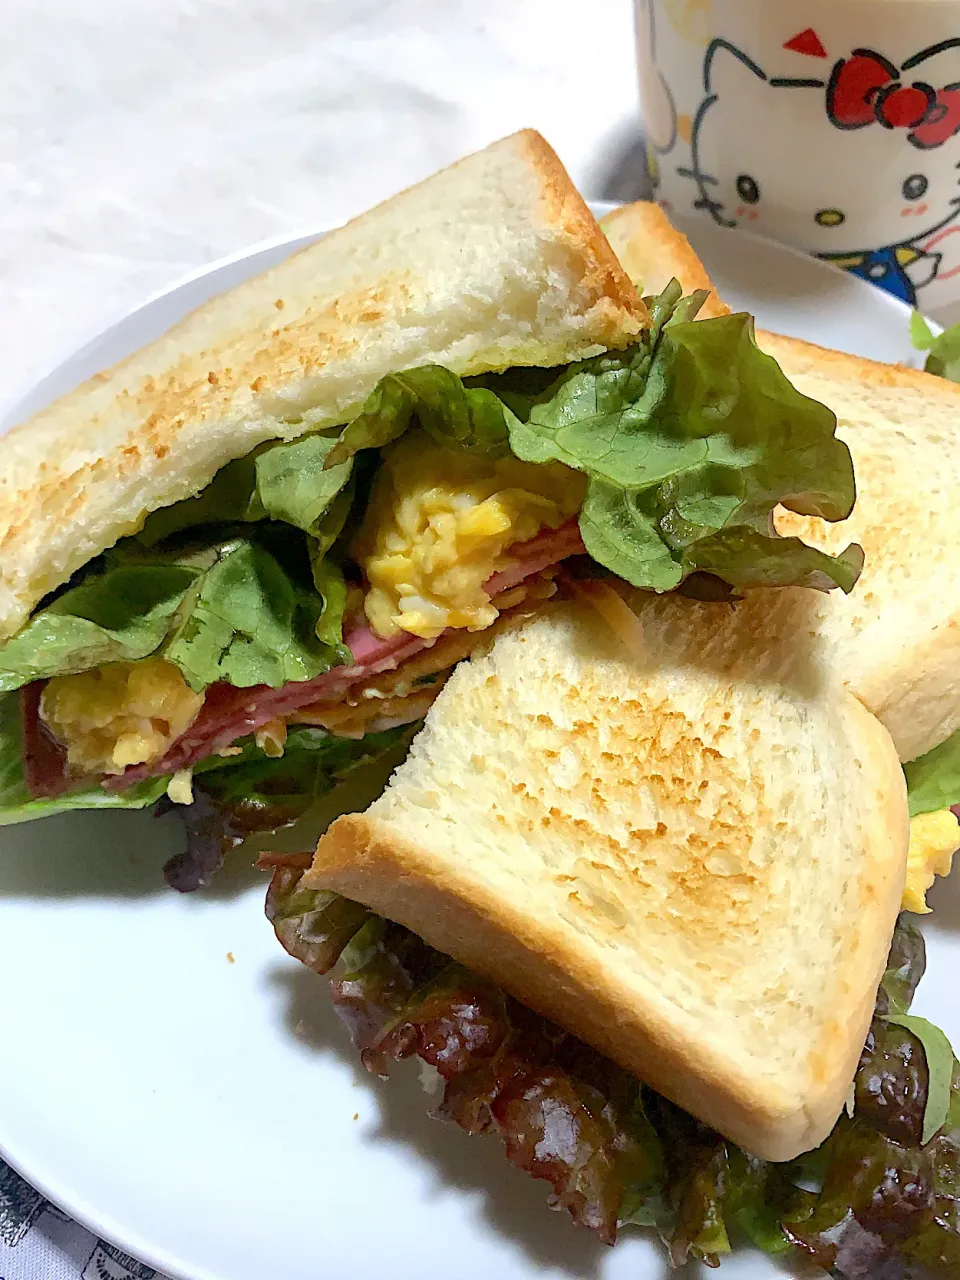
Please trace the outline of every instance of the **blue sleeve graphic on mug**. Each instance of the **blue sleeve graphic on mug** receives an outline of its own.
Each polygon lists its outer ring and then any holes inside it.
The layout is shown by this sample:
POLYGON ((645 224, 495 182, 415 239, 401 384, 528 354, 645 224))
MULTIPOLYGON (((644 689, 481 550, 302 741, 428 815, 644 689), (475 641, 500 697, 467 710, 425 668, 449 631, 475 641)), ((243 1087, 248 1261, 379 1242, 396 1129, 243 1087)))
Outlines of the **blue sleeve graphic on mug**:
POLYGON ((676 171, 695 185, 695 205, 724 227, 747 226, 807 250, 882 287, 911 305, 917 304, 917 291, 939 276, 944 256, 938 245, 960 231, 953 223, 960 212, 960 172, 956 163, 942 164, 941 148, 956 149, 960 122, 960 38, 951 38, 921 50, 897 66, 882 53, 865 47, 846 51, 834 61, 815 30, 809 28, 788 40, 783 47, 810 58, 811 76, 773 76, 732 42, 716 37, 707 46, 703 66, 703 95, 691 124, 691 164, 676 171), (786 155, 777 124, 785 107, 794 130, 810 140, 810 154, 786 155), (865 170, 877 180, 862 181, 865 170))

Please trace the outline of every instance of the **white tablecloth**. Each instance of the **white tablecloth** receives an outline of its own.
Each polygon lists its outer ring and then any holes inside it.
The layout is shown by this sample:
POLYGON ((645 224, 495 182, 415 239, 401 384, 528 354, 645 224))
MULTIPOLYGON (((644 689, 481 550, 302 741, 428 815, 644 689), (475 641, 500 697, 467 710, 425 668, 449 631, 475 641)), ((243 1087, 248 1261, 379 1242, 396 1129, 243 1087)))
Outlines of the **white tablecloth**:
MULTIPOLYGON (((285 0, 10 0, 0 6, 0 347, 5 365, 0 400, 5 403, 82 341, 177 276, 259 239, 342 220, 475 148, 522 127, 535 126, 551 141, 587 196, 628 199, 642 189, 630 0, 285 0)), ((0 1163, 0 1280, 149 1280, 155 1272, 89 1235, 0 1163)))
POLYGON ((0 339, 8 373, 4 393, 39 374, 73 346, 179 275, 249 243, 295 229, 338 222, 477 147, 531 124, 547 135, 587 195, 632 195, 640 175, 631 0, 320 0, 13 0, 4 7, 0 50, 0 339))

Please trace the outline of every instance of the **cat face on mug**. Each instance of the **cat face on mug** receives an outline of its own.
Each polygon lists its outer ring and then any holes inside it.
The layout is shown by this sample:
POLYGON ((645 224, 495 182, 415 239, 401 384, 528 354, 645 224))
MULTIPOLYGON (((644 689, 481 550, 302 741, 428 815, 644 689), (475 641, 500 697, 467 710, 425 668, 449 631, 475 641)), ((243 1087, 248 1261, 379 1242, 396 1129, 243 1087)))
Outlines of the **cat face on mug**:
MULTIPOLYGON (((941 147, 949 148, 960 162, 960 138, 950 131, 960 120, 960 94, 952 84, 943 89, 901 83, 899 70, 868 50, 837 63, 829 80, 771 79, 746 55, 724 41, 715 41, 707 55, 704 79, 707 93, 692 125, 692 168, 687 173, 699 188, 698 206, 707 209, 718 223, 774 235, 820 255, 836 255, 920 241, 954 218, 960 207, 960 169, 943 161, 941 147), (808 140, 802 152, 789 150, 799 137, 808 140), (913 127, 926 110, 926 123, 913 127)), ((955 78, 960 80, 960 64, 955 50, 949 50, 955 78)))

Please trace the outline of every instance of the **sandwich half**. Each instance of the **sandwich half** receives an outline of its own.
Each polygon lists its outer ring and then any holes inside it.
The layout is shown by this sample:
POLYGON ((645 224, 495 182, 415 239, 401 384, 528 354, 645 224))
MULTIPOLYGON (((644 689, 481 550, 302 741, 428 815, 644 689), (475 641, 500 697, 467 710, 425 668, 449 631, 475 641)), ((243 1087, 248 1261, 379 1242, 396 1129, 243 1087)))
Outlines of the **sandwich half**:
MULTIPOLYGON (((777 528, 827 550, 854 540, 865 548, 865 568, 855 589, 847 596, 821 597, 815 625, 850 687, 891 732, 902 760, 911 761, 937 747, 960 729, 960 514, 955 497, 960 486, 960 385, 925 372, 883 364, 759 330, 756 339, 800 390, 829 406, 838 417, 838 434, 852 451, 859 499, 849 518, 832 525, 781 510, 775 514, 777 528)), ((603 228, 629 275, 645 291, 656 291, 663 281, 676 276, 686 291, 709 291, 702 314, 730 314, 689 244, 657 205, 643 202, 621 208, 604 219, 603 228)))
POLYGON ((645 309, 554 153, 539 135, 527 130, 494 145, 402 193, 194 312, 157 341, 89 381, 4 437, 0 478, 0 638, 13 636, 43 597, 124 536, 138 533, 149 513, 201 493, 223 466, 269 440, 289 441, 351 420, 383 376, 424 364, 441 364, 461 376, 524 365, 555 366, 629 344, 645 325, 645 309))
POLYGON ((69 808, 179 803, 201 860, 175 876, 181 888, 207 879, 223 848, 249 830, 286 822, 361 760, 400 744, 481 633, 535 609, 554 593, 557 565, 580 554, 641 589, 734 595, 757 584, 851 590, 863 560, 855 543, 831 556, 775 531, 772 512, 779 503, 802 515, 842 521, 855 501, 852 462, 829 409, 797 392, 755 344, 749 316, 695 319, 704 298, 672 284, 645 305, 547 143, 529 131, 504 140, 404 193, 197 311, 154 344, 84 385, 0 439, 0 819, 14 821, 69 808))
POLYGON ((584 593, 603 592, 600 607, 622 613, 626 644, 587 602, 557 606, 502 636, 455 671, 383 796, 363 814, 340 818, 321 840, 304 887, 335 890, 402 924, 591 1044, 756 1156, 784 1161, 820 1144, 838 1119, 863 1047, 904 886, 908 829, 905 780, 888 733, 836 679, 810 633, 808 592, 772 600, 759 591, 737 606, 618 593, 609 583, 591 583, 584 593))

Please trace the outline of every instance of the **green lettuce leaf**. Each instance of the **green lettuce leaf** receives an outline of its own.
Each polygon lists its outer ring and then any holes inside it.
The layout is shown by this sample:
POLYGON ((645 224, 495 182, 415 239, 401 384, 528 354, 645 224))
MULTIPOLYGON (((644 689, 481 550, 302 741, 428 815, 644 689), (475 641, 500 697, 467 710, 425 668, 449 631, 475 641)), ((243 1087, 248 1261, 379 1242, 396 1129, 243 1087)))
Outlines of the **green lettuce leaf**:
POLYGON ((664 592, 678 587, 728 599, 738 587, 794 585, 850 591, 862 567, 862 551, 853 545, 834 559, 794 538, 777 538, 772 519, 776 505, 834 521, 848 515, 854 500, 852 463, 830 410, 799 393, 755 343, 751 318, 743 315, 696 321, 702 294, 683 298, 675 280, 651 305, 651 329, 633 349, 581 362, 563 370, 515 370, 464 381, 442 366, 425 366, 384 377, 340 438, 314 432, 291 442, 269 442, 222 468, 202 493, 151 515, 142 531, 108 551, 85 581, 56 599, 0 649, 0 692, 42 678, 163 651, 196 690, 220 680, 242 687, 310 679, 349 657, 342 646, 342 619, 348 593, 337 541, 345 541, 355 493, 369 494, 365 463, 354 477, 354 454, 387 446, 415 422, 437 442, 496 457, 510 451, 529 463, 561 462, 589 477, 579 525, 592 558, 635 586, 664 592), (291 571, 289 562, 300 557, 305 572, 291 571))
POLYGON ((316 534, 326 512, 349 480, 352 468, 349 463, 325 469, 326 460, 337 440, 323 435, 309 434, 293 442, 271 442, 221 468, 208 486, 198 495, 152 513, 135 539, 149 548, 175 535, 199 526, 257 522, 266 519, 281 521, 310 534, 316 534))
POLYGON ((351 514, 355 495, 355 480, 354 478, 340 491, 321 519, 317 521, 311 535, 310 548, 311 561, 314 562, 326 554, 334 545, 340 537, 351 514))
POLYGON ((771 516, 779 503, 798 513, 838 521, 851 513, 855 495, 852 461, 847 447, 835 436, 836 418, 829 409, 794 389, 773 359, 756 347, 752 319, 744 314, 694 322, 669 311, 678 301, 675 287, 655 302, 658 322, 645 342, 626 353, 602 356, 569 368, 525 412, 516 397, 509 438, 515 455, 538 464, 557 460, 590 476, 590 483, 579 523, 592 558, 638 587, 669 591, 693 573, 705 571, 737 587, 795 585, 851 590, 863 565, 862 550, 852 546, 835 559, 793 538, 776 537, 771 516))
POLYGON ((593 559, 634 585, 667 592, 678 586, 684 576, 682 566, 676 561, 660 535, 649 495, 629 492, 621 487, 594 479, 590 482, 580 514, 579 525, 587 552, 593 559))
POLYGON ((929 351, 925 364, 926 371, 955 382, 960 382, 960 325, 953 325, 938 335, 934 334, 926 320, 917 310, 911 314, 910 325, 910 335, 914 346, 919 350, 929 351))
MULTIPOLYGON (((399 749, 405 749, 422 722, 370 735, 357 740, 340 738, 306 725, 290 728, 283 753, 279 758, 266 756, 252 737, 241 741, 239 755, 209 758, 194 768, 193 804, 170 807, 184 823, 187 847, 164 866, 166 884, 181 892, 192 892, 212 882, 227 853, 253 833, 275 832, 301 820, 321 798, 329 796, 336 813, 352 809, 351 797, 336 791, 350 774, 364 764, 380 759, 390 761, 399 749)), ((318 833, 299 833, 315 844, 318 833)), ((343 901, 331 893, 330 900, 343 901)))
MULTIPOLYGON (((310 582, 300 580, 258 541, 240 541, 206 574, 194 607, 163 655, 178 666, 191 687, 198 690, 221 680, 242 688, 264 683, 276 688, 289 681, 306 681, 328 670, 341 659, 337 651, 317 638, 317 628, 325 604, 310 582)), ((328 629, 332 628, 335 609, 331 598, 328 629)))
POLYGON ((311 434, 293 442, 273 445, 259 454, 256 460, 257 495, 267 515, 314 535, 319 534, 325 515, 350 478, 352 465, 349 461, 336 465, 327 465, 328 459, 337 442, 335 438, 311 434))
POLYGON ((125 539, 125 543, 152 547, 183 531, 205 525, 242 523, 262 520, 267 515, 257 496, 257 461, 260 450, 255 451, 222 467, 203 491, 195 497, 183 500, 152 513, 135 539, 125 539))
POLYGON ((309 552, 314 586, 321 599, 321 608, 314 632, 320 641, 337 649, 341 661, 348 662, 352 659, 349 650, 342 648, 343 617, 347 603, 347 584, 340 561, 328 554, 342 533, 353 506, 355 481, 351 479, 350 483, 342 489, 319 522, 309 543, 309 552))
MULTIPOLYGON (((325 555, 325 549, 337 537, 350 505, 336 497, 318 521, 316 539, 268 522, 254 535, 166 552, 127 540, 107 554, 108 568, 55 599, 0 649, 0 693, 16 689, 33 680, 83 671, 111 662, 136 660, 157 652, 179 667, 190 686, 198 691, 221 679, 242 687, 264 683, 276 687, 291 680, 308 680, 351 657, 342 644, 342 620, 348 591, 341 567, 325 555)), ((210 537, 222 536, 222 526, 212 526, 210 537)))
POLYGON ((852 543, 838 557, 832 557, 806 544, 799 538, 763 534, 746 526, 736 526, 703 537, 679 553, 685 574, 696 572, 710 573, 735 587, 772 587, 790 585, 826 591, 837 585, 848 595, 858 580, 864 564, 863 548, 852 543))
POLYGON ((794 585, 851 591, 863 565, 862 549, 852 546, 833 558, 795 538, 776 537, 772 513, 779 503, 798 513, 836 520, 849 516, 856 495, 850 451, 835 435, 836 419, 829 409, 794 389, 773 359, 756 346, 751 317, 739 315, 701 321, 693 320, 703 296, 683 297, 676 281, 650 303, 652 326, 637 347, 574 364, 548 381, 544 371, 510 371, 464 382, 442 367, 427 366, 383 379, 327 457, 327 466, 348 460, 360 449, 382 448, 402 435, 416 418, 436 441, 497 455, 509 448, 521 460, 538 464, 561 462, 591 479, 579 523, 588 552, 598 562, 638 587, 669 591, 697 572, 714 575, 733 587, 794 585))
POLYGON ((358 739, 342 738, 312 726, 290 726, 283 755, 277 758, 267 757, 251 737, 242 741, 240 756, 211 757, 194 768, 195 783, 234 821, 241 821, 246 830, 274 830, 298 818, 314 801, 330 792, 355 768, 410 740, 422 724, 418 721, 413 724, 365 735, 358 739))
POLYGON ((362 449, 381 448, 400 437, 416 419, 435 442, 493 456, 501 456, 509 451, 508 428, 513 415, 498 396, 483 386, 468 386, 455 374, 441 366, 428 365, 383 377, 371 393, 358 416, 343 430, 325 465, 331 468, 346 462, 362 449))
POLYGON ((886 1020, 911 1032, 923 1047, 929 1077, 921 1140, 921 1145, 925 1146, 944 1125, 951 1105, 951 1085, 954 1067, 954 1056, 950 1042, 943 1031, 922 1017, 903 1013, 886 1015, 886 1020))
POLYGON ((161 646, 199 575, 197 569, 173 564, 118 566, 65 592, 31 618, 23 629, 0 646, 0 693, 12 691, 34 680, 84 671, 111 662, 138 660, 154 652, 161 646))
POLYGON ((772 536, 743 525, 704 534, 686 546, 677 546, 667 531, 656 492, 637 492, 592 479, 580 515, 580 530, 590 557, 634 585, 663 592, 677 588, 691 573, 709 573, 736 587, 796 585, 826 590, 837 584, 848 593, 857 581, 864 559, 861 547, 852 545, 835 559, 795 538, 772 536))
POLYGON ((175 635, 165 655, 178 665, 193 688, 200 689, 220 678, 242 685, 307 679, 348 658, 341 644, 346 589, 341 570, 323 558, 339 535, 350 512, 352 462, 326 469, 324 464, 336 440, 315 434, 290 443, 270 443, 223 467, 200 495, 151 514, 139 535, 121 540, 88 570, 87 578, 35 614, 23 629, 0 647, 0 694, 35 680, 85 671, 110 662, 137 660, 157 651, 171 634, 175 635), (301 586, 261 544, 235 535, 238 526, 260 522, 276 542, 277 530, 293 555, 303 546, 303 531, 317 589, 301 586))
MULTIPOLYGON (((335 650, 342 645, 343 629, 343 617, 347 602, 347 585, 343 571, 337 563, 327 556, 313 562, 313 582, 320 599, 320 609, 315 626, 315 635, 319 641, 335 650)), ((349 655, 340 655, 340 661, 349 661, 349 655)))
POLYGON ((960 804, 960 730, 943 743, 925 755, 903 766, 907 784, 910 816, 939 810, 960 804))
POLYGON ((95 808, 140 809, 152 804, 164 794, 169 781, 168 777, 150 779, 123 791, 107 791, 94 784, 88 784, 56 798, 32 798, 27 790, 24 776, 19 707, 19 697, 15 694, 0 695, 0 826, 21 822, 74 810, 95 808))

